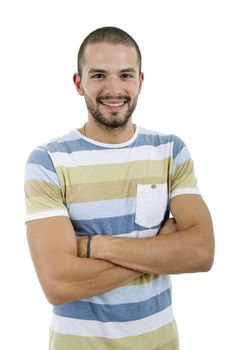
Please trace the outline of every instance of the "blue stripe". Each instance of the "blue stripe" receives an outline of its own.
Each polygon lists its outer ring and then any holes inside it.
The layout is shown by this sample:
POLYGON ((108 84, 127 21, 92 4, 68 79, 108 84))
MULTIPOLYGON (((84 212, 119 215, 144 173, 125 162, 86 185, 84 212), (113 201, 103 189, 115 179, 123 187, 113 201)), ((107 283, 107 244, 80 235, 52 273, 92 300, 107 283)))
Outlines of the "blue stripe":
MULTIPOLYGON (((109 147, 100 146, 90 142, 84 139, 78 138, 77 140, 67 141, 65 141, 62 143, 53 142, 44 146, 45 150, 47 150, 52 153, 54 152, 69 153, 79 151, 98 150, 109 149, 109 147)), ((132 146, 133 145, 130 145, 126 146, 121 147, 123 148, 131 148, 132 146)), ((119 149, 121 148, 120 146, 119 149)))
MULTIPOLYGON (((108 147, 101 146, 87 141, 87 140, 80 138, 77 133, 77 138, 73 140, 68 139, 64 139, 64 141, 58 140, 61 142, 58 142, 55 140, 41 147, 42 148, 52 153, 54 152, 69 153, 69 154, 76 151, 101 150, 110 148, 108 147)), ((156 133, 151 132, 151 134, 144 134, 139 131, 138 135, 135 141, 128 145, 117 148, 118 149, 125 148, 123 149, 144 146, 150 146, 155 147, 169 143, 174 142, 176 144, 173 150, 174 154, 173 156, 175 157, 180 149, 180 145, 182 140, 173 135, 164 135, 156 133)))
POLYGON ((39 165, 34 163, 29 163, 31 164, 27 164, 26 168, 25 177, 26 181, 31 180, 45 181, 54 185, 54 184, 59 187, 60 187, 59 181, 56 173, 53 172, 47 169, 46 169, 39 165))
POLYGON ((57 144, 58 148, 60 143, 61 144, 68 141, 76 141, 81 138, 77 133, 75 130, 71 130, 68 134, 67 132, 66 134, 59 137, 54 138, 50 140, 51 141, 45 143, 41 145, 41 148, 46 149, 46 147, 50 145, 51 144, 57 144))
POLYGON ((170 288, 158 295, 147 300, 147 301, 132 303, 116 305, 112 305, 106 304, 104 305, 81 301, 82 300, 69 303, 54 307, 54 314, 65 317, 85 320, 89 320, 105 322, 124 322, 136 320, 144 318, 157 313, 165 309, 171 305, 171 293, 170 288))
POLYGON ((56 171, 53 164, 51 159, 48 153, 43 150, 39 149, 35 149, 30 155, 28 159, 27 164, 38 164, 47 169, 53 172, 57 172, 56 171))
POLYGON ((173 174, 174 174, 178 166, 180 166, 180 165, 185 163, 185 162, 190 160, 191 158, 190 152, 189 151, 186 146, 184 146, 176 157, 173 162, 173 174))
MULTIPOLYGON (((95 234, 114 235, 118 235, 126 233, 130 233, 133 231, 144 231, 145 227, 135 224, 135 214, 130 215, 126 215, 117 217, 95 219, 89 220, 73 220, 71 217, 71 221, 75 231, 77 231, 79 235, 95 234), (122 227, 125 230, 122 233, 122 227)), ((149 229, 155 229, 155 230, 161 226, 157 225, 149 229)), ((164 221, 162 217, 161 222, 164 221)))
POLYGON ((91 150, 95 149, 97 147, 98 149, 102 149, 102 147, 99 147, 92 144, 83 139, 79 138, 78 138, 74 140, 64 140, 64 142, 59 143, 54 141, 42 147, 43 148, 48 151, 52 153, 56 152, 67 153, 69 154, 76 151, 91 150))
POLYGON ((181 152, 184 147, 186 147, 185 143, 180 138, 176 136, 174 136, 173 145, 173 151, 172 158, 175 159, 180 152, 181 152))

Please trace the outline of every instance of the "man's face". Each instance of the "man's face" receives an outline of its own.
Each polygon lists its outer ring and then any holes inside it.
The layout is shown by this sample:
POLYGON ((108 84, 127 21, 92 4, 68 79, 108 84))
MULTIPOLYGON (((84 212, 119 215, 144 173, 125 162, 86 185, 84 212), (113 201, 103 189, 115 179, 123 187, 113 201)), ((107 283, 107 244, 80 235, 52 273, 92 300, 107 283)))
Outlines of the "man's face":
POLYGON ((79 93, 85 97, 86 104, 90 115, 95 119, 97 123, 109 128, 117 128, 125 125, 131 116, 136 106, 138 97, 143 79, 143 73, 139 74, 139 65, 135 48, 124 45, 112 45, 108 43, 99 43, 86 46, 84 54, 84 58, 82 66, 82 76, 79 93))

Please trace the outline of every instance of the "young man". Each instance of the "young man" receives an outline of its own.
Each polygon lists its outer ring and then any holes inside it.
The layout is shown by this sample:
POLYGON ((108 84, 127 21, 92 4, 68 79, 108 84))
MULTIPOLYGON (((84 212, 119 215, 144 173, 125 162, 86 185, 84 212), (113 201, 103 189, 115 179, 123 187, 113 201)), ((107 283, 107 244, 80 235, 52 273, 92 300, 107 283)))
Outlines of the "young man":
POLYGON ((78 71, 73 78, 78 94, 84 96, 88 112, 88 120, 84 126, 39 147, 31 153, 27 163, 25 190, 27 210, 27 235, 33 261, 42 287, 50 303, 54 305, 50 336, 50 350, 96 349, 171 350, 179 349, 178 336, 172 308, 170 274, 204 271, 208 271, 212 266, 214 251, 213 229, 209 212, 199 192, 189 152, 183 141, 174 135, 164 135, 154 131, 144 129, 133 124, 132 117, 143 82, 140 51, 134 39, 125 32, 115 27, 104 27, 91 32, 81 45, 78 56, 78 71), (170 211, 174 219, 168 220, 170 211))

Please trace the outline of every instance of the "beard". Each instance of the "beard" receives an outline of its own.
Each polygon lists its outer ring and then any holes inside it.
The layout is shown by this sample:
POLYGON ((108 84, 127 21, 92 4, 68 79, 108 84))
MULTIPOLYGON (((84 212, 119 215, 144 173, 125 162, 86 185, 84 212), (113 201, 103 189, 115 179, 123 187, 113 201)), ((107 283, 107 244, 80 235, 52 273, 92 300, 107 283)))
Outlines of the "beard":
POLYGON ((102 99, 108 100, 106 99, 116 99, 116 97, 110 96, 105 96, 97 97, 96 100, 96 104, 93 103, 88 95, 84 94, 86 105, 88 110, 97 123, 101 126, 104 127, 109 130, 112 129, 120 128, 124 128, 127 124, 128 121, 132 115, 136 107, 137 103, 137 95, 133 100, 128 96, 118 96, 117 99, 122 100, 127 100, 128 108, 124 116, 120 118, 119 116, 119 112, 115 111, 113 112, 109 112, 111 116, 106 116, 102 113, 100 111, 98 107, 98 102, 99 104, 102 99))

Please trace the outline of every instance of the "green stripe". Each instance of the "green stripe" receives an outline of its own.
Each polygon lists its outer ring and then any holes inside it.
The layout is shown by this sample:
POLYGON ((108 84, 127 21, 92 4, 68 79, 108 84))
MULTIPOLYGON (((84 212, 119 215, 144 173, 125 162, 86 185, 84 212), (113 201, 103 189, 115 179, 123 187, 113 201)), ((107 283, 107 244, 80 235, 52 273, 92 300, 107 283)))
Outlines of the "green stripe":
POLYGON ((52 184, 42 180, 29 180, 25 182, 25 189, 26 197, 35 197, 39 195, 44 191, 47 192, 52 193, 58 198, 60 193, 60 189, 56 186, 52 184))
POLYGON ((192 160, 190 160, 186 162, 177 167, 176 171, 172 179, 172 183, 171 190, 172 191, 176 189, 183 188, 195 188, 197 185, 197 180, 194 171, 193 164, 192 160))
POLYGON ((171 323, 154 331, 146 333, 141 335, 128 337, 117 339, 108 339, 100 337, 93 337, 75 336, 60 334, 50 331, 50 345, 49 350, 62 350, 67 349, 72 350, 76 350, 80 349, 84 350, 118 350, 122 349, 133 350, 179 350, 177 330, 175 321, 172 321, 171 323))
POLYGON ((57 167, 56 169, 59 176, 60 180, 64 179, 64 171, 66 180, 69 178, 70 184, 74 184, 78 182, 79 184, 86 183, 96 183, 108 181, 120 181, 126 179, 134 179, 146 177, 162 177, 166 176, 167 172, 168 165, 170 158, 167 158, 163 160, 146 160, 115 164, 105 164, 84 166, 70 167, 57 167))
POLYGON ((161 346, 154 349, 155 350, 179 350, 179 341, 178 337, 177 337, 173 339, 167 343, 161 346))
POLYGON ((25 199, 26 203, 27 213, 30 214, 41 211, 54 210, 62 210, 66 209, 64 205, 60 189, 58 187, 44 181, 33 180, 25 182, 25 199))
POLYGON ((115 181, 109 181, 97 183, 85 183, 69 186, 68 187, 66 183, 66 198, 67 204, 75 203, 90 202, 108 200, 136 197, 137 188, 137 184, 153 184, 151 183, 161 184, 166 183, 166 177, 156 177, 154 176, 152 177, 137 178, 133 180, 115 181))
POLYGON ((158 278, 159 276, 160 275, 148 274, 150 273, 146 273, 142 275, 126 284, 125 286, 124 284, 124 288, 126 286, 143 285, 148 283, 158 278))

